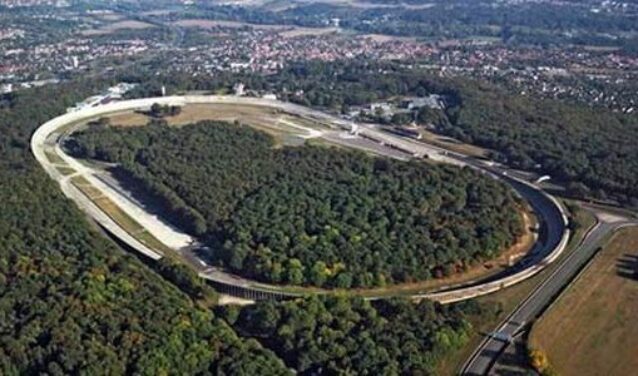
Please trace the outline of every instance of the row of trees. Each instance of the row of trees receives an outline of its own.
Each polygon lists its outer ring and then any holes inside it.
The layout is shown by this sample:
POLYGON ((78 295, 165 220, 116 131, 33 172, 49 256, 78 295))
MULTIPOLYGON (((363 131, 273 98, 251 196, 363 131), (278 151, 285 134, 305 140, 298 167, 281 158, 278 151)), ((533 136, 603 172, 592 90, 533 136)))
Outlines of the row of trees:
POLYGON ((150 108, 148 114, 153 117, 158 118, 168 117, 180 115, 181 111, 181 107, 174 105, 161 105, 158 103, 153 103, 150 108))
POLYGON ((229 307, 221 308, 220 312, 242 336, 254 338, 277 353, 289 367, 296 369, 302 375, 333 374, 367 374, 428 375, 436 373, 436 366, 442 358, 466 343, 471 327, 468 321, 468 315, 481 313, 481 307, 473 303, 449 306, 443 306, 427 301, 416 303, 405 300, 380 301, 372 303, 359 298, 318 296, 309 298, 283 302, 264 302, 243 308, 229 307))
MULTIPOLYGON (((0 103, 0 245, 0 375, 36 374, 208 374, 281 375, 290 373, 276 356, 254 341, 240 339, 229 326, 210 312, 194 305, 191 299, 135 258, 122 252, 91 228, 83 215, 61 194, 57 185, 49 179, 32 157, 28 148, 29 136, 37 126, 62 112, 69 104, 100 90, 85 82, 25 90, 4 98, 0 103)), ((191 283, 188 275, 165 263, 160 271, 184 286, 190 286, 189 293, 198 294, 201 287, 191 283)))
POLYGON ((358 152, 309 146, 274 148, 273 140, 265 134, 248 127, 214 122, 203 123, 179 128, 160 126, 122 129, 114 128, 90 129, 75 136, 69 147, 77 156, 114 162, 157 200, 175 223, 212 242, 215 258, 231 269, 246 276, 269 282, 346 288, 375 286, 433 278, 456 272, 476 261, 493 257, 515 240, 522 230, 516 199, 506 186, 468 169, 374 158, 358 152))

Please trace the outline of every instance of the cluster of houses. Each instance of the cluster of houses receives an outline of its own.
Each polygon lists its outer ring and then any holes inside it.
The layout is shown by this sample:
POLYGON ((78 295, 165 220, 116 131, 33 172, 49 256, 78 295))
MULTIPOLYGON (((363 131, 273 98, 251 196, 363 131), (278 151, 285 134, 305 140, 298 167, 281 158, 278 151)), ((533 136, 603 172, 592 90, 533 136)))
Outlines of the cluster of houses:
POLYGON ((368 105, 351 107, 346 116, 349 119, 373 118, 389 120, 394 116, 398 114, 404 114, 413 116, 420 109, 424 107, 435 109, 442 109, 445 107, 444 100, 440 95, 432 94, 424 97, 404 97, 395 101, 374 102, 368 105))

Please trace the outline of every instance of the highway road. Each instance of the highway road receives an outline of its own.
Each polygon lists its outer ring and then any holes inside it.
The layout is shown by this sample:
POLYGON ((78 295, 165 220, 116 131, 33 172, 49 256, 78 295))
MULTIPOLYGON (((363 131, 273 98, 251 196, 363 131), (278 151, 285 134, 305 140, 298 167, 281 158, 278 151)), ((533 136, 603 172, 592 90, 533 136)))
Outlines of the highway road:
MULTIPOLYGON (((475 169, 511 184, 531 205, 540 221, 539 237, 530 255, 517 265, 499 276, 434 292, 422 292, 415 294, 414 298, 429 298, 445 304, 491 293, 529 278, 542 270, 562 253, 569 237, 564 209, 555 199, 533 185, 519 178, 520 174, 493 163, 480 161, 430 145, 386 133, 371 127, 359 127, 359 137, 348 136, 344 130, 351 130, 352 123, 325 113, 294 104, 257 98, 218 96, 180 96, 172 97, 149 98, 112 103, 66 114, 51 120, 36 130, 31 141, 32 150, 36 158, 53 179, 60 183, 65 194, 79 204, 81 208, 112 233, 133 248, 155 259, 162 258, 161 254, 140 245, 116 223, 107 216, 71 184, 46 155, 45 150, 56 153, 65 162, 104 193, 124 211, 158 239, 166 238, 165 244, 188 242, 178 230, 167 225, 159 218, 141 208, 131 198, 121 197, 120 189, 112 189, 96 176, 96 172, 75 161, 58 147, 52 149, 50 144, 59 141, 59 135, 69 131, 83 120, 100 117, 110 113, 147 108, 154 103, 177 105, 193 103, 226 103, 265 106, 317 120, 327 125, 332 129, 322 131, 321 135, 310 132, 308 136, 320 136, 334 142, 400 159, 424 156, 431 160, 475 169)), ((279 297, 287 293, 276 287, 256 283, 211 267, 191 249, 178 249, 183 252, 203 277, 222 287, 228 287, 228 292, 246 295, 255 298, 279 297)))
POLYGON ((525 325, 540 316, 544 310, 573 279, 579 272, 591 259, 607 236, 620 228, 633 225, 638 225, 638 222, 632 220, 616 221, 599 220, 595 226, 589 231, 575 250, 559 263, 557 267, 498 327, 495 331, 486 336, 480 345, 463 367, 461 374, 466 375, 488 375, 493 365, 512 339, 524 329, 525 325))

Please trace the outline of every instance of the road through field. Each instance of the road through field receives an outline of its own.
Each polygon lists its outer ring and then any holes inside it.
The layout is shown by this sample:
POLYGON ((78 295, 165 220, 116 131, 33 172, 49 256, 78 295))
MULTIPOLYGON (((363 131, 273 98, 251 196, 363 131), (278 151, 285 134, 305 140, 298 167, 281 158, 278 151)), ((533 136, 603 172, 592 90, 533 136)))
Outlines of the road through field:
POLYGON ((551 368, 561 375, 593 376, 598 375, 631 375, 638 369, 638 326, 634 324, 638 310, 638 227, 629 227, 616 232, 579 276, 538 320, 534 324, 529 337, 530 348, 536 349, 547 356, 551 368))
POLYGON ((624 221, 606 221, 600 220, 592 229, 570 255, 560 262, 559 266, 506 318, 495 331, 487 336, 463 368, 462 375, 487 375, 496 360, 513 338, 521 332, 525 324, 538 317, 542 312, 552 301, 572 280, 593 256, 604 240, 610 233, 624 227, 638 224, 632 220, 624 221))

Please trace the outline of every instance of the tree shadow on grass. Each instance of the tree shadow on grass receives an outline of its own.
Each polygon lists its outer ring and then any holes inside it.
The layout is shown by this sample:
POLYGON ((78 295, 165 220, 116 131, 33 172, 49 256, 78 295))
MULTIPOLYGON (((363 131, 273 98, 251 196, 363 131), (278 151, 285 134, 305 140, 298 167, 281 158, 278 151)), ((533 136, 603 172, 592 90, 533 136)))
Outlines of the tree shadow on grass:
POLYGON ((638 281, 638 255, 634 255, 626 253, 617 260, 616 267, 616 272, 618 276, 636 281, 638 281))

